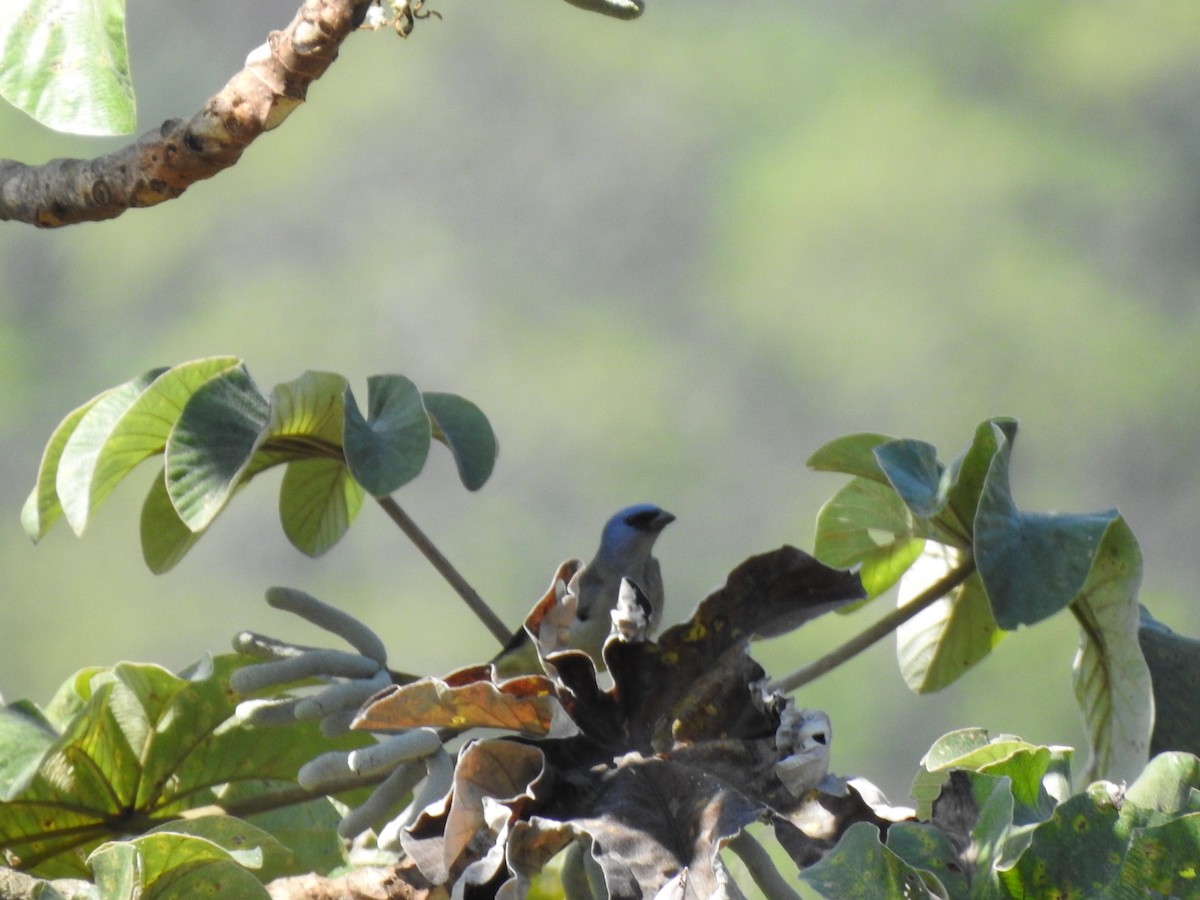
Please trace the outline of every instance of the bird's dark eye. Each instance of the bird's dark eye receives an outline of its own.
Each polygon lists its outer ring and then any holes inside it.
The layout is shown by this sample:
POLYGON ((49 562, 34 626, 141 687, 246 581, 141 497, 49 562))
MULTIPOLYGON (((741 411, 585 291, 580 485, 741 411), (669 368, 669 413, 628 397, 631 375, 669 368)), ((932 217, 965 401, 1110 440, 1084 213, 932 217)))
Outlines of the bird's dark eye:
POLYGON ((637 529, 644 529, 655 521, 658 516, 658 510, 646 510, 631 514, 625 520, 626 524, 637 529))

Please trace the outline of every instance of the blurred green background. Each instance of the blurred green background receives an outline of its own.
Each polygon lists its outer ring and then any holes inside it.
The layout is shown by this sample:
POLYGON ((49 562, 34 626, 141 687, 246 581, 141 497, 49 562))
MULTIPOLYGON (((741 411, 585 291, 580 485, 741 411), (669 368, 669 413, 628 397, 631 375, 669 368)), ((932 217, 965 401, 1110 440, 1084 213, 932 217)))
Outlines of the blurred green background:
MULTIPOLYGON (((384 635, 396 668, 441 673, 492 654, 491 638, 376 508, 366 507, 348 537, 322 560, 308 560, 289 547, 276 522, 277 471, 254 482, 175 571, 155 578, 142 566, 136 522, 152 465, 116 490, 81 541, 62 524, 34 548, 17 520, 44 442, 59 419, 89 396, 151 367, 224 352, 241 355, 264 390, 311 367, 347 374, 361 397, 369 373, 403 372, 424 389, 461 392, 489 413, 503 448, 492 482, 468 496, 441 448, 398 500, 514 626, 564 557, 591 554, 606 516, 627 503, 653 500, 679 516, 659 542, 671 621, 682 617, 745 556, 790 542, 810 549, 816 511, 842 480, 805 470, 804 459, 829 438, 861 429, 930 440, 952 458, 984 417, 1009 413, 1022 421, 1014 468, 1017 501, 1029 509, 1122 509, 1144 546, 1146 600, 1168 625, 1195 634, 1200 481, 1194 460, 1200 431, 1200 10, 1193 3, 1131 4, 655 0, 638 23, 608 21, 551 0, 433 3, 445 20, 424 22, 406 43, 387 33, 355 35, 286 126, 256 142, 236 167, 169 204, 55 232, 0 224, 3 482, 0 486, 0 692, 42 701, 77 667, 134 658, 179 668, 246 627, 312 643, 320 634, 266 608, 261 595, 273 583, 304 588, 368 620, 384 635)), ((799 695, 834 719, 833 769, 868 776, 902 802, 920 755, 942 732, 973 724, 1043 742, 1080 744, 1082 734, 1069 680, 1076 632, 1066 615, 1013 636, 953 689, 918 698, 902 687, 888 641, 799 695)), ((129 28, 141 131, 196 110, 292 11, 290 0, 130 3, 129 28)), ((883 613, 879 604, 850 617, 828 617, 754 652, 775 675, 807 662, 883 613)), ((55 136, 8 108, 0 110, 0 155, 35 162, 62 155, 93 156, 123 144, 55 136)))

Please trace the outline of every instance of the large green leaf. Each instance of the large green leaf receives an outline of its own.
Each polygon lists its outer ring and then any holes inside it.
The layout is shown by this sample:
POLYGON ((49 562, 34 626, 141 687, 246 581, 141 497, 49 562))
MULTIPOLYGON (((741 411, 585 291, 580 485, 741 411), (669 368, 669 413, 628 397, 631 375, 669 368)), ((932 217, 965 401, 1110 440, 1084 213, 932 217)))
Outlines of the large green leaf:
POLYGON ((1074 689, 1084 714, 1091 752, 1086 777, 1132 781, 1144 767, 1148 757, 1154 717, 1154 703, 1150 672, 1138 642, 1139 606, 1137 600, 1142 574, 1142 559, 1138 543, 1123 518, 1117 516, 1106 529, 1086 581, 1071 607, 1081 625, 1080 647, 1073 666, 1074 689))
POLYGON ((154 369, 104 394, 81 418, 67 440, 58 462, 55 485, 66 519, 76 534, 82 534, 87 524, 94 495, 97 503, 111 488, 111 484, 102 489, 94 488, 93 481, 98 461, 104 448, 119 426, 122 418, 136 403, 145 390, 166 369, 154 369))
POLYGON ((37 763, 0 795, 0 851, 11 853, 43 875, 82 875, 81 853, 108 838, 142 830, 181 811, 215 802, 214 788, 236 781, 268 786, 271 781, 293 781, 300 766, 324 750, 347 749, 367 743, 360 734, 331 741, 322 737, 315 722, 277 729, 252 727, 233 719, 238 697, 229 685, 229 675, 249 659, 228 654, 179 677, 152 665, 120 664, 110 669, 88 670, 72 680, 70 689, 79 694, 79 709, 37 763))
POLYGON ((1018 510, 1011 496, 1009 474, 1012 442, 1007 436, 1001 436, 984 483, 975 520, 975 559, 998 625, 1007 630, 1034 623, 1067 607, 1083 587, 1104 534, 1118 514, 1115 510, 1087 515, 1026 513, 1018 510))
POLYGON ((270 896, 247 866, 261 862, 261 853, 228 849, 211 840, 189 834, 170 831, 152 833, 130 840, 105 844, 97 848, 88 859, 101 895, 109 900, 170 900, 183 897, 220 897, 235 900, 256 900, 270 896))
POLYGON ((262 439, 269 420, 269 405, 250 377, 243 364, 212 377, 191 395, 170 436, 166 448, 166 489, 182 520, 194 531, 202 531, 222 509, 242 478, 262 439))
POLYGON ((1139 642, 1151 675, 1155 706, 1155 721, 1151 741, 1151 754, 1175 750, 1184 751, 1200 756, 1200 716, 1196 716, 1196 698, 1200 696, 1200 640, 1178 634, 1151 616, 1142 606, 1139 627, 1139 642))
MULTIPOLYGON (((897 655, 902 675, 910 688, 920 694, 936 691, 952 683, 962 674, 982 659, 1002 640, 1006 633, 997 627, 978 573, 974 573, 952 591, 901 625, 897 631, 897 655)), ((962 564, 963 551, 929 541, 924 553, 903 576, 896 604, 901 607, 962 564)))
POLYGON ((123 0, 5 0, 0 5, 0 96, 38 121, 54 130, 91 135, 127 134, 134 129, 136 121, 125 34, 125 5, 123 0))
POLYGON ((455 460, 460 480, 469 491, 479 490, 491 475, 498 453, 498 442, 489 422, 478 406, 462 397, 452 393, 424 392, 423 397, 426 410, 434 425, 433 437, 443 442, 450 450, 455 460))
POLYGON ((418 475, 425 463, 431 439, 431 425, 419 392, 410 380, 399 375, 371 376, 368 382, 368 416, 363 418, 348 387, 345 396, 344 449, 346 461, 356 481, 373 496, 386 496, 418 475))

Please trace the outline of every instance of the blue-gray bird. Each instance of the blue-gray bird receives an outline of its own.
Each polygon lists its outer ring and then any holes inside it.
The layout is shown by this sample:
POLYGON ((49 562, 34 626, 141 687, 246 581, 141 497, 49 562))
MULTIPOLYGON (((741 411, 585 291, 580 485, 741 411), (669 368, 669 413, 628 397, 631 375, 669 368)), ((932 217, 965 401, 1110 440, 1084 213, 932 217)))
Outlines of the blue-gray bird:
MULTIPOLYGON (((584 650, 599 662, 601 649, 612 628, 611 612, 616 606, 623 578, 629 578, 641 588, 651 605, 650 631, 654 632, 662 618, 664 599, 663 584, 659 562, 651 553, 660 532, 676 518, 653 504, 639 504, 623 509, 608 520, 602 532, 600 544, 593 559, 572 579, 572 591, 576 598, 576 615, 570 627, 569 645, 574 648, 584 650)), ((506 676, 540 671, 536 650, 526 631, 522 628, 493 662, 499 675, 506 676)))

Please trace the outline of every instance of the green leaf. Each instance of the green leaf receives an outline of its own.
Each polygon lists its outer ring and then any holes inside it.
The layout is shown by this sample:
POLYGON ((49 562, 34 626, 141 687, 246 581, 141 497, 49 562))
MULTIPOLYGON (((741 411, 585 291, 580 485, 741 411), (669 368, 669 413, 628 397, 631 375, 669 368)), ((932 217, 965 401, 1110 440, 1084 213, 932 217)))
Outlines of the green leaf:
POLYGON ((88 859, 101 895, 112 900, 158 900, 183 897, 218 897, 236 900, 255 900, 269 897, 267 891, 244 865, 254 861, 252 854, 230 851, 209 840, 188 834, 172 832, 155 832, 132 840, 105 844, 94 851, 88 859))
POLYGON ((238 698, 229 685, 229 675, 251 659, 227 654, 178 677, 156 666, 127 664, 79 673, 66 689, 78 695, 79 709, 27 776, 0 795, 0 852, 11 852, 41 875, 82 875, 81 854, 105 839, 145 829, 152 820, 215 802, 214 787, 238 781, 293 781, 300 766, 322 751, 359 747, 372 739, 356 734, 332 741, 323 738, 315 721, 286 728, 255 728, 233 719, 238 698))
POLYGON ((183 522, 171 501, 166 486, 164 471, 154 481, 143 503, 140 520, 140 534, 143 557, 148 568, 155 574, 162 574, 174 567, 201 538, 205 531, 193 531, 183 522))
POLYGON ((202 531, 222 509, 242 478, 259 444, 269 420, 269 405, 252 381, 243 364, 212 377, 192 394, 170 435, 166 448, 166 491, 181 518, 192 531, 202 531))
POLYGON ((0 796, 12 786, 22 780, 27 770, 58 737, 58 733, 47 719, 33 704, 25 700, 0 706, 0 796))
POLYGON ((913 440, 895 440, 877 446, 874 452, 880 468, 905 504, 916 515, 923 518, 931 518, 945 505, 948 486, 947 471, 938 460, 936 448, 925 442, 913 440))
POLYGON ((924 539, 917 536, 917 526, 911 514, 889 485, 856 476, 840 490, 822 507, 818 515, 813 555, 822 562, 835 568, 849 568, 859 564, 863 586, 872 598, 887 590, 919 556, 924 546, 924 539))
POLYGON ((878 446, 893 440, 890 436, 872 433, 859 433, 838 438, 824 445, 811 455, 806 464, 811 470, 837 472, 861 477, 882 483, 887 483, 887 479, 880 467, 874 451, 878 446))
POLYGON ((256 825, 235 817, 215 814, 169 822, 151 830, 147 835, 168 833, 202 838, 219 846, 244 865, 254 869, 254 874, 258 881, 265 883, 277 878, 304 873, 311 870, 301 864, 295 853, 273 835, 256 825))
POLYGON ((1119 871, 1109 888, 1102 896, 1102 900, 1122 900, 1129 897, 1183 897, 1194 896, 1200 882, 1200 865, 1197 861, 1197 849, 1200 845, 1200 812, 1136 831, 1119 871))
POLYGON ((129 134, 136 125, 134 99, 125 34, 125 13, 123 0, 71 0, 62 3, 51 0, 6 0, 0 7, 0 45, 4 48, 0 66, 0 96, 46 126, 59 131, 91 135, 129 134))
POLYGON ((423 396, 425 407, 434 427, 433 437, 443 442, 450 450, 454 458, 460 479, 467 490, 476 491, 490 478, 498 455, 498 442, 489 422, 478 406, 462 397, 451 393, 425 392, 423 396))
POLYGON ((1128 802, 1147 810, 1147 816, 1140 817, 1139 824, 1164 821, 1164 817, 1200 812, 1200 758, 1193 754, 1182 752, 1165 752, 1154 757, 1127 790, 1125 795, 1128 802))
POLYGON ((977 427, 971 445, 949 468, 955 473, 949 488, 946 505, 939 514, 938 521, 944 530, 965 539, 964 546, 973 540, 975 519, 988 472, 1003 440, 1011 445, 1019 427, 1016 419, 1005 417, 994 417, 983 422, 977 427))
POLYGON ((835 848, 817 863, 803 870, 798 877, 821 896, 841 900, 892 900, 898 898, 948 897, 945 889, 931 873, 914 868, 880 842, 878 828, 871 823, 860 822, 851 826, 842 836, 835 848))
POLYGON ((340 459, 308 459, 289 462, 282 482, 280 496, 280 517, 285 534, 295 547, 310 557, 320 556, 340 540, 361 509, 364 493, 340 459))
POLYGON ((98 486, 94 485, 97 463, 105 446, 119 426, 121 419, 147 388, 166 369, 154 369, 104 394, 81 418, 67 440, 57 465, 56 488, 66 519, 77 535, 82 534, 87 524, 93 497, 97 503, 111 490, 112 484, 98 486))
MULTIPOLYGON (((319 797, 309 801, 247 816, 245 820, 268 833, 296 856, 301 872, 327 873, 347 863, 346 848, 337 832, 341 815, 329 798, 319 797)), ((270 789, 270 782, 243 781, 225 786, 219 793, 220 804, 227 808, 235 808, 239 801, 257 796, 270 789)))
MULTIPOLYGON (((904 623, 897 629, 897 656, 902 675, 909 688, 918 693, 929 693, 945 687, 986 656, 1006 635, 995 623, 987 597, 977 571, 951 592, 904 623)), ((896 604, 901 607, 963 563, 963 552, 929 541, 923 554, 904 575, 896 604)))
POLYGON ((912 796, 918 801, 917 818, 926 819, 932 815, 932 804, 952 770, 960 770, 1009 779, 1012 794, 1017 805, 1015 816, 1021 822, 1038 821, 1048 816, 1053 808, 1053 799, 1044 788, 1043 782, 1047 775, 1057 772, 1069 758, 1069 748, 1035 745, 1005 734, 992 739, 984 729, 968 728, 949 733, 934 743, 921 762, 921 770, 913 781, 912 796))
POLYGON ((1010 869, 1000 872, 1000 879, 1013 897, 1099 897, 1115 875, 1125 849, 1125 842, 1116 832, 1118 811, 1103 784, 1095 784, 1085 793, 1071 798, 1057 808, 1051 818, 1034 829, 1030 845, 1010 869))
POLYGON ((1152 616, 1143 606, 1140 611, 1139 642, 1150 672, 1154 697, 1155 717, 1150 749, 1152 755, 1179 749, 1200 757, 1200 717, 1196 717, 1195 698, 1200 697, 1200 640, 1178 634, 1152 616))
POLYGON ((1080 647, 1073 666, 1074 689, 1084 715, 1091 753, 1086 771, 1088 779, 1102 777, 1118 781, 1132 781, 1146 764, 1155 714, 1150 672, 1138 642, 1139 607, 1137 599, 1142 573, 1142 557, 1136 539, 1123 518, 1117 516, 1106 529, 1086 581, 1071 607, 1081 625, 1080 647))
POLYGON ((887 829, 886 847, 914 869, 931 872, 945 888, 948 897, 964 897, 968 895, 969 883, 961 864, 958 851, 944 832, 928 825, 912 822, 897 822, 887 829))
POLYGON ((56 486, 59 466, 63 452, 71 436, 87 413, 110 393, 120 390, 119 386, 97 395, 68 414, 56 428, 43 451, 35 486, 22 508, 21 519, 26 533, 35 542, 41 539, 63 512, 56 486))
POLYGON ((243 479, 243 483, 263 470, 281 462, 288 462, 281 488, 279 505, 281 521, 285 534, 296 548, 310 556, 320 556, 341 539, 361 508, 363 491, 350 475, 343 458, 342 447, 345 407, 346 379, 334 373, 309 371, 293 381, 279 385, 272 392, 270 422, 243 479))
POLYGON ((349 387, 345 395, 344 450, 346 461, 355 480, 373 496, 386 496, 418 475, 425 463, 431 439, 431 425, 419 392, 410 380, 399 375, 371 376, 368 382, 368 417, 363 419, 349 387))
MULTIPOLYGON (((90 412, 72 437, 60 468, 60 481, 78 441, 84 445, 85 453, 79 465, 87 474, 78 476, 76 480, 87 480, 87 493, 80 492, 77 514, 82 522, 131 470, 145 459, 164 450, 170 433, 187 402, 197 389, 212 377, 238 365, 235 357, 216 357, 189 362, 171 369, 158 369, 144 377, 156 376, 123 410, 113 409, 111 418, 101 416, 101 407, 109 405, 109 399, 90 412), (97 432, 92 438, 84 440, 89 429, 97 432)), ((67 518, 72 521, 72 508, 67 506, 67 518)))
POLYGON ((278 385, 273 389, 270 402, 270 419, 250 469, 250 474, 256 474, 275 464, 289 460, 319 458, 342 460, 343 425, 345 416, 344 401, 347 383, 344 377, 335 373, 307 371, 297 379, 278 385))
POLYGON ((1014 630, 1020 625, 1030 625, 1068 606, 1084 585, 1105 531, 1118 514, 1115 510, 1089 515, 1041 514, 1020 512, 1011 498, 1009 475, 1012 441, 1002 436, 986 477, 975 520, 975 559, 997 623, 1006 630, 1014 630))

